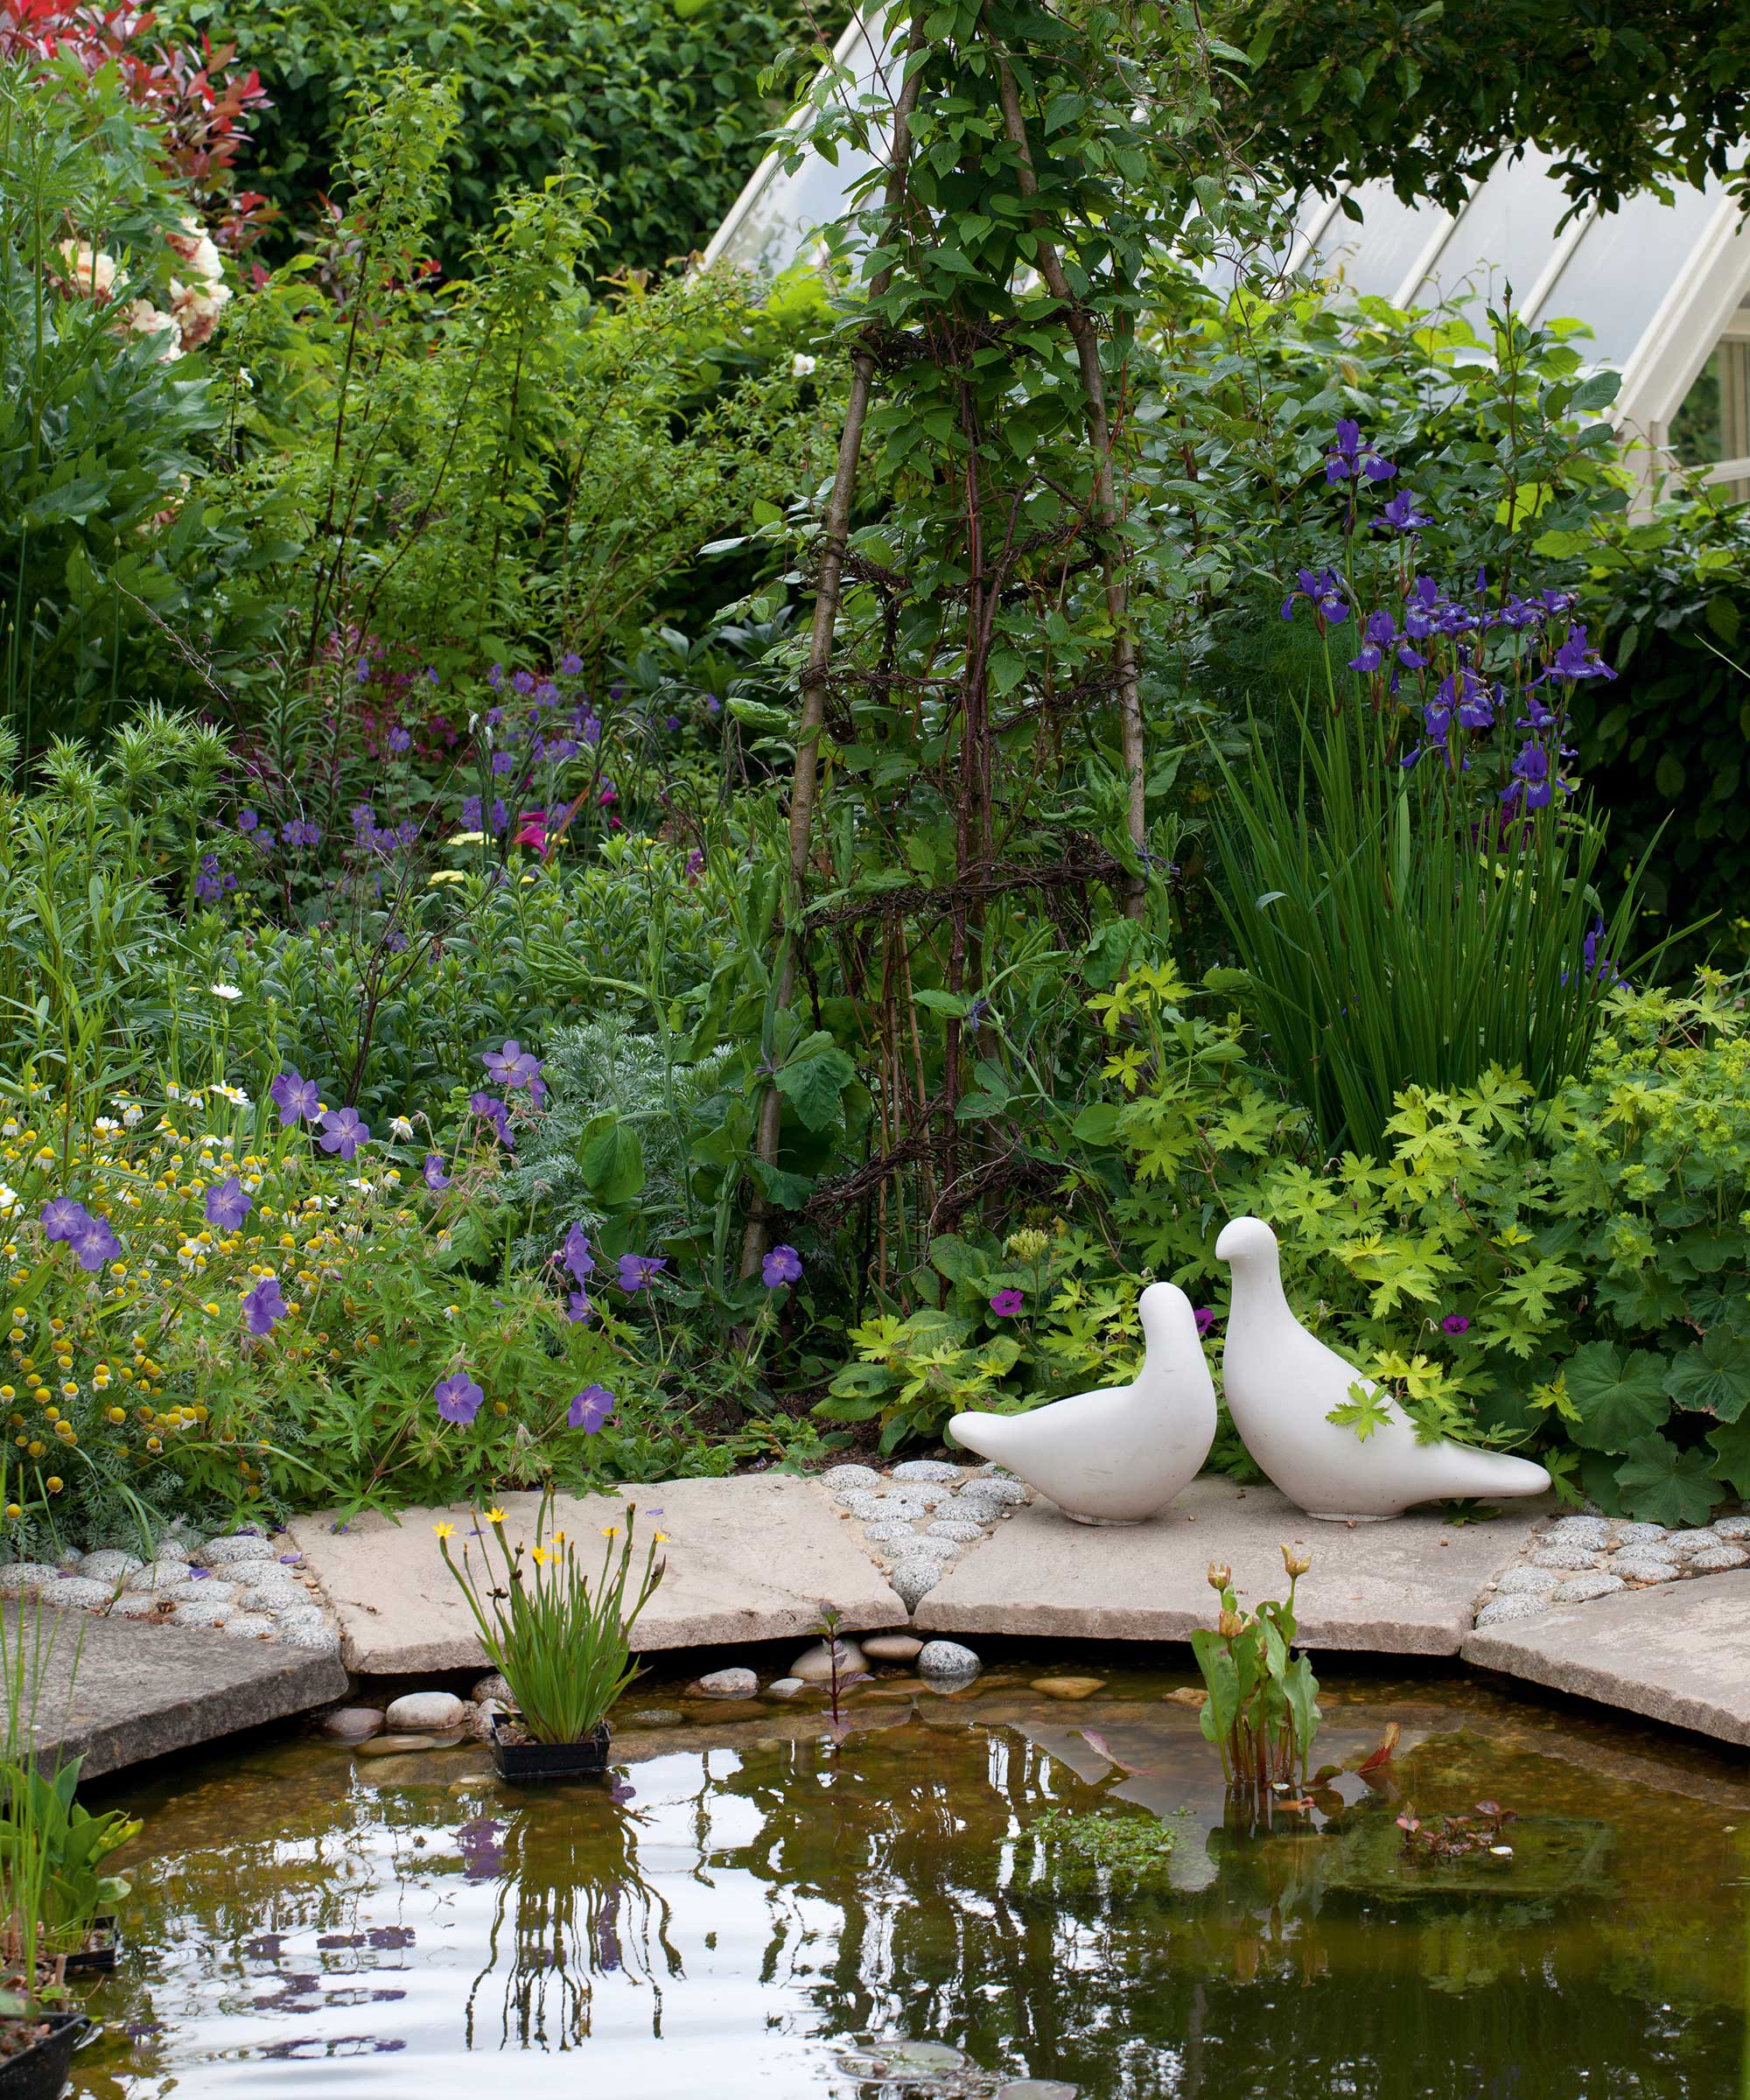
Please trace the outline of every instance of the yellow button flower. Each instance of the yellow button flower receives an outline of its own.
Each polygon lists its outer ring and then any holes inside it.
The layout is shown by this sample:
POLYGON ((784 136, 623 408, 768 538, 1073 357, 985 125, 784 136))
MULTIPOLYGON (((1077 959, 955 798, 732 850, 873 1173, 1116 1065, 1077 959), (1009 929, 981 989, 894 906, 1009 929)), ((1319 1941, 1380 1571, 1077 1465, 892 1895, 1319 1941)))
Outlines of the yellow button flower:
POLYGON ((437 1536, 441 1540, 449 1538, 454 1535, 455 1526, 448 1522, 440 1522, 432 1527, 437 1536))

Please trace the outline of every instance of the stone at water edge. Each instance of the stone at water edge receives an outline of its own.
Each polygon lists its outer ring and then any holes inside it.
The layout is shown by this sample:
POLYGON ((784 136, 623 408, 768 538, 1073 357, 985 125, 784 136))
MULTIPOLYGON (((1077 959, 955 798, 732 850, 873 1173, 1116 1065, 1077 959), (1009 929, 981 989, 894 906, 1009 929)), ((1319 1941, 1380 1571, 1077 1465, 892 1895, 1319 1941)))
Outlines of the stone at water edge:
POLYGON ((508 1682, 501 1674, 494 1672, 483 1677, 473 1686, 471 1696, 474 1702, 479 1703, 489 1700, 495 1700, 508 1706, 514 1706, 514 1696, 508 1682))
MULTIPOLYGON (((788 1676, 807 1684, 829 1684, 833 1675, 833 1648, 821 1642, 803 1651, 792 1662, 788 1676)), ((842 1682, 847 1676, 865 1670, 864 1653, 855 1641, 841 1639, 835 1643, 837 1656, 837 1673, 842 1682)))
POLYGON ((366 1706, 346 1706, 334 1709, 321 1716, 318 1724, 319 1733, 331 1740, 348 1743, 367 1740, 382 1732, 386 1725, 383 1709, 366 1706))
POLYGON ((1475 1625, 1479 1629, 1511 1620, 1544 1614, 1550 1607, 1550 1599, 1544 1596, 1517 1593, 1497 1596, 1483 1606, 1476 1614, 1475 1625))
POLYGON ((944 1562, 932 1557, 908 1553, 898 1561, 889 1574, 889 1585, 909 1609, 914 1607, 923 1596, 939 1582, 946 1571, 944 1562))
POLYGON ((1010 2082, 997 2089, 992 2100, 1079 2100, 1081 2088, 1060 2081, 1026 2078, 1010 2082))
POLYGON ((788 1676, 774 1681, 766 1687, 766 1697, 781 1699, 790 1699, 808 1688, 801 1677, 788 1676))
POLYGON ((923 1646, 915 1659, 918 1674, 927 1678, 956 1679, 976 1674, 982 1668, 981 1660, 975 1651, 957 1642, 934 1639, 923 1646))
POLYGON ((690 1689, 694 1692, 709 1698, 725 1699, 749 1699, 757 1696, 760 1688, 757 1675, 752 1670, 745 1668, 728 1668, 703 1675, 690 1689))
POLYGON ((489 1744, 494 1739, 493 1724, 494 1718, 512 1711, 504 1703, 495 1699, 489 1698, 476 1702, 468 1710, 468 1717, 466 1726, 469 1740, 489 1744))
POLYGON ((921 1652, 925 1643, 914 1636, 900 1634, 882 1634, 863 1638, 861 1644, 865 1657, 878 1662, 905 1662, 914 1661, 921 1652))
POLYGON ((410 1753, 420 1753, 451 1749, 458 1746, 467 1740, 466 1732, 458 1729, 442 1732, 384 1734, 354 1745, 358 1755, 371 1757, 388 1756, 410 1753))
POLYGON ((453 1694, 438 1690, 404 1695, 391 1702, 385 1712, 385 1726, 392 1732, 447 1732, 465 1726, 468 1712, 467 1704, 453 1694))
POLYGON ((1096 1677, 1066 1676, 1046 1677, 1032 1681, 1028 1689, 1051 1698, 1078 1701, 1088 1698, 1103 1689, 1104 1680, 1096 1677))

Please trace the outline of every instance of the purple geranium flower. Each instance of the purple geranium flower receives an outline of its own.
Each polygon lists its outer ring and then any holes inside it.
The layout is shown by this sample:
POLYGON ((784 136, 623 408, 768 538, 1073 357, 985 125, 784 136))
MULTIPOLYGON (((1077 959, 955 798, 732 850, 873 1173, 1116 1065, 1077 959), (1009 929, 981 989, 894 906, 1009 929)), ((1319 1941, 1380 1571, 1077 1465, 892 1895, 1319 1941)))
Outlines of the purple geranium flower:
POLYGON ((618 1281, 621 1288, 629 1293, 648 1290, 656 1277, 667 1265, 666 1258, 624 1253, 618 1260, 618 1281))
POLYGON ((91 1224, 90 1215, 83 1205, 67 1195, 51 1200, 39 1213, 39 1220, 50 1242, 69 1241, 91 1224))
POLYGON ((583 669, 583 661, 580 655, 574 653, 569 653, 562 657, 558 668, 560 675, 568 677, 578 676, 583 669))
POLYGON ((259 823, 258 815, 253 808, 245 807, 239 811, 236 819, 237 827, 240 832, 247 833, 254 831, 259 823))
POLYGON ((1217 1315, 1212 1308, 1203 1307, 1195 1310, 1194 1318, 1197 1332, 1200 1337, 1207 1335, 1214 1323, 1217 1315))
POLYGON ((94 1273, 107 1262, 119 1258, 122 1251, 122 1245, 106 1218, 88 1214, 82 1226, 68 1236, 68 1243, 81 1269, 88 1273, 94 1273))
POLYGON ((568 1320, 575 1323, 586 1323, 594 1317, 594 1307, 586 1292, 580 1289, 570 1294, 567 1303, 568 1320))
POLYGON ((318 1141, 322 1150, 331 1155, 338 1153, 343 1160, 350 1161, 360 1146, 369 1141, 369 1130, 354 1108, 345 1107, 339 1110, 326 1111, 320 1117, 319 1126, 323 1133, 318 1141))
POLYGON ((389 729, 387 738, 387 745, 390 752, 398 755, 406 753, 411 748, 412 738, 410 732, 400 724, 389 729))
POLYGON ((438 1382, 433 1391, 439 1418, 451 1423, 466 1425, 472 1423, 484 1401, 483 1390, 470 1379, 465 1370, 458 1370, 448 1378, 438 1382))
POLYGON ((770 1290, 801 1280, 804 1266, 796 1250, 786 1243, 774 1248, 765 1256, 762 1265, 762 1276, 765 1285, 770 1290))
POLYGON ((502 1099, 482 1091, 477 1091, 469 1097, 469 1109, 473 1115, 490 1124, 499 1142, 508 1149, 514 1149, 514 1139, 509 1127, 507 1105, 502 1099))
POLYGON ((1461 1335, 1468 1331, 1471 1322, 1466 1316, 1454 1313, 1443 1318, 1440 1323, 1443 1331, 1452 1336, 1461 1335))
POLYGON ((1006 1288, 998 1291, 990 1297, 989 1303, 991 1312, 1000 1318, 1014 1317, 1023 1311, 1025 1302, 1023 1294, 1018 1289, 1006 1288))
POLYGON ((234 1174, 206 1189, 203 1205, 204 1214, 208 1224, 228 1232, 236 1231, 253 1207, 252 1199, 234 1174))
POLYGON ((568 1410, 568 1424, 574 1428, 581 1428, 588 1434, 597 1433, 612 1416, 616 1405, 615 1396, 611 1390, 598 1383, 594 1383, 573 1396, 568 1410))
POLYGON ((425 1156, 423 1171, 424 1182, 428 1188, 435 1192, 448 1188, 452 1179, 444 1171, 442 1155, 437 1152, 430 1152, 425 1156))
POLYGON ((280 1074, 270 1083, 269 1091, 278 1110, 282 1124, 290 1124, 315 1120, 319 1111, 319 1088, 315 1080, 305 1080, 294 1067, 280 1074))
POLYGON ((517 1040, 511 1039, 505 1041, 500 1051, 485 1053, 482 1060, 490 1076, 508 1090, 532 1085, 539 1077, 542 1068, 541 1060, 532 1054, 524 1052, 517 1040))
POLYGON ((260 1279, 243 1298, 242 1310, 245 1326, 253 1336, 264 1337, 270 1334, 276 1321, 288 1316, 288 1309, 276 1278, 269 1275, 260 1279))
POLYGON ((561 1256, 565 1267, 580 1286, 594 1270, 596 1266, 588 1239, 580 1224, 574 1222, 568 1228, 562 1245, 561 1256))

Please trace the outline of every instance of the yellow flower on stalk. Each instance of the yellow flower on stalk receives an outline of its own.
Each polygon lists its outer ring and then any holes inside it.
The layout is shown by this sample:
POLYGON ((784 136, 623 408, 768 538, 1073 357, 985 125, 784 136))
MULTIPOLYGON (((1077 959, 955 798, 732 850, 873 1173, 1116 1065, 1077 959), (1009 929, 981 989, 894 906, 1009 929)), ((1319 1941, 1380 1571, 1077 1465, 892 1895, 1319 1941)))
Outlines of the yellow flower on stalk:
POLYGON ((617 1526, 606 1526, 601 1528, 601 1535, 610 1539, 620 1535, 620 1528, 617 1526))
POLYGON ((536 1564, 543 1566, 558 1558, 557 1552, 539 1546, 536 1546, 531 1549, 531 1557, 536 1564))
POLYGON ((506 1522, 507 1513, 502 1508, 495 1507, 486 1512, 486 1521, 494 1525, 506 1522))
POLYGON ((448 1522, 440 1522, 433 1526, 434 1533, 440 1540, 449 1538, 454 1535, 455 1526, 448 1522))
POLYGON ((654 1543, 659 1544, 668 1543, 668 1535, 657 1530, 654 1535, 654 1543))

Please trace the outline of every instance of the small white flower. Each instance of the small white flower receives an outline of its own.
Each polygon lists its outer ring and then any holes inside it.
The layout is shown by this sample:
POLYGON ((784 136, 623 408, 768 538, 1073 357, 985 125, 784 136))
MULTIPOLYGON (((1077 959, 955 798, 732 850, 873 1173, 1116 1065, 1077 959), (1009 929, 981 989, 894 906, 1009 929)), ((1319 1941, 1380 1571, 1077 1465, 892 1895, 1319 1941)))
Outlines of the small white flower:
POLYGON ((16 1191, 4 1182, 0 1182, 0 1214, 6 1214, 18 1208, 20 1202, 16 1191))
POLYGON ((121 1124, 114 1118, 107 1117, 98 1117, 94 1127, 97 1132, 108 1136, 115 1133, 122 1128, 121 1124))
POLYGON ((412 1120, 405 1116, 397 1116, 391 1118, 389 1126, 392 1135, 401 1142, 410 1142, 414 1136, 414 1125, 412 1120))
POLYGON ((221 982, 212 984, 209 988, 213 995, 228 1001, 236 1000, 242 996, 238 987, 221 982))
POLYGON ((345 1185, 360 1193, 370 1194, 375 1186, 369 1179, 360 1177, 350 1177, 345 1185))
POLYGON ((144 1110, 138 1105, 134 1103, 124 1110, 122 1120, 126 1127, 130 1130, 136 1128, 143 1121, 144 1110))
POLYGON ((816 368, 817 360, 814 356, 798 353, 794 354, 791 362, 791 374, 793 378, 802 378, 812 374, 816 368))
POLYGON ((10 1138, 20 1135, 21 1126, 16 1119, 8 1117, 0 1126, 0 1134, 10 1138))
POLYGON ((166 1081, 164 1089, 166 1099, 176 1100, 182 1098, 178 1083, 166 1081))

